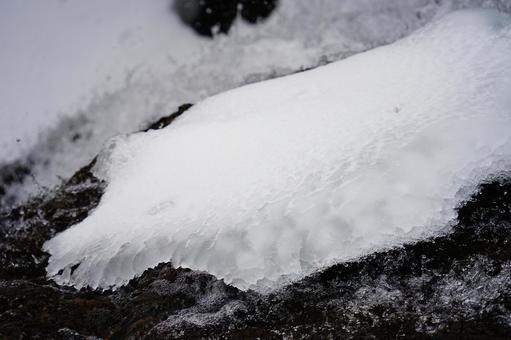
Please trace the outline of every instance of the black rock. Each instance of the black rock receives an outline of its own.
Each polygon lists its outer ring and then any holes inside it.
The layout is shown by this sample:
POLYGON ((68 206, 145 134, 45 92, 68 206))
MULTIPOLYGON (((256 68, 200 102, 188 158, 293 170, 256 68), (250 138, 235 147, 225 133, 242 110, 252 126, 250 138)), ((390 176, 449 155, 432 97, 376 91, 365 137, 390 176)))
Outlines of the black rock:
POLYGON ((240 0, 241 9, 240 13, 243 19, 251 23, 256 23, 270 16, 270 15, 275 9, 277 5, 277 0, 240 0))
POLYGON ((205 36, 212 37, 217 33, 228 33, 239 12, 243 19, 251 23, 256 23, 268 17, 277 6, 278 0, 175 0, 173 9, 179 16, 183 22, 193 28, 199 34, 205 36))
MULTIPOLYGON (((119 289, 105 291, 58 286, 44 275, 49 254, 42 252, 43 243, 57 233, 84 219, 98 205, 105 185, 91 174, 92 163, 79 171, 61 187, 0 216, 0 339, 90 339, 94 337, 114 339, 221 338, 325 338, 388 339, 403 338, 426 339, 509 339, 511 332, 511 178, 481 183, 480 191, 458 209, 458 222, 443 235, 371 254, 354 261, 337 264, 269 294, 241 291, 206 273, 183 268, 174 268, 171 263, 161 263, 119 289)), ((154 123, 147 129, 157 129, 170 124, 190 106, 182 106, 177 112, 154 123)))

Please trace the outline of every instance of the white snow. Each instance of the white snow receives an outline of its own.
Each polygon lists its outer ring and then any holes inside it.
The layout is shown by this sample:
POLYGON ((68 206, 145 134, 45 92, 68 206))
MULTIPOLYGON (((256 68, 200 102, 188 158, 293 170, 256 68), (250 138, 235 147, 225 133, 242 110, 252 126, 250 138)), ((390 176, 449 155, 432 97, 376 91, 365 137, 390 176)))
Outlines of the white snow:
POLYGON ((60 284, 99 287, 118 286, 160 262, 171 261, 175 265, 209 272, 240 288, 263 289, 305 275, 334 262, 351 259, 369 252, 448 230, 448 225, 455 217, 454 208, 468 197, 481 180, 511 170, 511 18, 490 10, 471 10, 451 14, 402 40, 311 71, 242 87, 205 99, 164 130, 116 137, 101 152, 95 173, 109 183, 99 205, 85 220, 48 241, 43 248, 51 254, 47 271, 60 284))
POLYGON ((282 0, 268 21, 253 27, 237 20, 229 35, 210 40, 197 37, 192 30, 182 25, 177 17, 169 10, 172 0, 139 1, 135 0, 46 0, 2 0, 0 5, 0 72, 3 80, 0 84, 0 164, 28 156, 33 163, 32 174, 22 185, 6 188, 20 202, 43 187, 51 188, 86 164, 97 154, 105 140, 117 134, 138 131, 157 118, 175 111, 176 107, 186 102, 194 103, 211 95, 251 82, 290 73, 304 67, 316 66, 322 61, 338 60, 352 54, 395 41, 438 16, 457 8, 478 6, 491 7, 511 13, 511 2, 506 0, 337 0, 282 0))
POLYGON ((0 127, 0 161, 7 162, 11 161, 38 142, 38 134, 52 127, 63 117, 72 116, 92 100, 95 92, 115 90, 122 86, 127 73, 135 68, 165 70, 172 66, 167 59, 171 57, 179 63, 192 59, 199 53, 201 40, 190 30, 182 25, 171 12, 169 0, 152 0, 151 5, 135 0, 90 0, 86 1, 74 0, 21 1, 5 0, 0 5, 0 73, 2 77, 0 84, 0 113, 2 120, 0 127))

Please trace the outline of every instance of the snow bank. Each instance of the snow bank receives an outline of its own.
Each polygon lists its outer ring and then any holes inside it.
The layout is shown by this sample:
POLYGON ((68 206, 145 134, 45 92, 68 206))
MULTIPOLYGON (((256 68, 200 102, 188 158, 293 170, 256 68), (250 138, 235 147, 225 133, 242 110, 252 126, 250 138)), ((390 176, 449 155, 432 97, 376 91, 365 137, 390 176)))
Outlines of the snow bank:
POLYGON ((30 164, 31 175, 18 185, 3 186, 7 192, 0 204, 17 205, 44 188, 52 188, 89 162, 99 151, 105 140, 118 134, 137 131, 186 102, 195 103, 214 94, 249 83, 291 73, 302 68, 312 67, 395 41, 437 17, 455 9, 478 6, 497 8, 511 14, 511 2, 507 0, 318 0, 311 6, 311 0, 281 0, 277 9, 268 20, 255 26, 237 21, 228 35, 212 40, 199 38, 169 10, 170 0, 139 1, 135 0, 68 0, 26 1, 0 0, 0 73, 4 81, 0 83, 0 164, 18 160, 23 164, 30 164))
POLYGON ((3 80, 0 84, 0 108, 3 120, 0 126, 0 162, 10 162, 25 152, 19 149, 30 150, 38 141, 39 134, 57 124, 62 118, 72 116, 94 99, 95 91, 111 92, 121 87, 128 73, 137 67, 164 70, 169 69, 169 58, 173 58, 177 63, 183 63, 201 51, 200 41, 195 34, 181 24, 170 11, 169 0, 153 0, 150 4, 135 0, 109 0, 72 1, 50 0, 45 1, 29 0, 25 1, 5 0, 0 3, 0 72, 3 80))
POLYGON ((51 254, 47 271, 60 284, 99 287, 118 286, 150 267, 169 259, 175 265, 209 272, 238 287, 262 289, 309 273, 326 265, 446 230, 446 225, 455 218, 454 208, 471 193, 481 180, 511 169, 511 19, 494 11, 474 10, 454 13, 401 41, 308 72, 242 87, 204 100, 166 129, 115 138, 102 150, 95 172, 109 183, 98 207, 88 218, 47 242, 43 248, 51 254))

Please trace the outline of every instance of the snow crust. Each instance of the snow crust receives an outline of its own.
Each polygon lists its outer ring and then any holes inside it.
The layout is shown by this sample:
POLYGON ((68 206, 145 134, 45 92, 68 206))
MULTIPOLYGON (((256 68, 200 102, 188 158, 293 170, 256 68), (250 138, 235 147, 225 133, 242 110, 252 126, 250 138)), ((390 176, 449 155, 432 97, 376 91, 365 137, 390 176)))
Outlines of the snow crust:
POLYGON ((198 104, 164 130, 112 138, 99 156, 95 174, 109 183, 98 207, 83 221, 45 243, 44 249, 51 254, 47 271, 59 284, 99 287, 118 286, 160 262, 170 261, 175 265, 209 272, 240 288, 266 289, 310 273, 327 265, 448 230, 448 223, 455 218, 455 207, 469 196, 480 181, 511 170, 511 19, 507 15, 488 10, 458 11, 391 45, 375 49, 311 71, 246 86, 211 97, 198 104))
POLYGON ((95 157, 106 140, 114 135, 140 130, 156 119, 172 112, 180 105, 187 102, 195 103, 211 95, 252 82, 288 74, 298 70, 341 59, 353 54, 395 41, 437 17, 455 9, 470 7, 491 7, 511 14, 511 2, 506 0, 315 0, 312 6, 310 0, 281 0, 278 7, 268 20, 255 26, 237 21, 228 36, 221 36, 211 40, 198 37, 169 10, 170 0, 139 1, 135 0, 88 0, 48 0, 44 2, 36 0, 5 0, 0 2, 0 73, 5 81, 0 84, 0 164, 18 160, 30 166, 31 176, 26 177, 23 183, 6 187, 8 197, 0 205, 16 205, 47 188, 53 188, 95 157))

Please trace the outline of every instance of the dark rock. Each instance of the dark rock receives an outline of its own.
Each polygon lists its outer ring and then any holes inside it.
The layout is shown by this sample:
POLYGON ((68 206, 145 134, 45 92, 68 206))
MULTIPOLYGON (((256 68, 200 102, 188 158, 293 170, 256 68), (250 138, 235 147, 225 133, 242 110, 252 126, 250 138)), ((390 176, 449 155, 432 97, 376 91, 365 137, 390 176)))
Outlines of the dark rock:
POLYGON ((241 9, 240 13, 243 19, 251 23, 256 23, 267 18, 275 9, 277 5, 277 0, 240 0, 241 9))
MULTIPOLYGON (((43 243, 55 234, 82 220, 99 203, 105 185, 91 174, 93 163, 78 172, 60 188, 0 216, 0 339, 88 339, 92 336, 111 339, 212 338, 337 338, 508 339, 511 331, 511 179, 483 183, 478 193, 458 209, 459 222, 444 235, 372 254, 351 262, 340 263, 266 295, 250 291, 243 292, 206 273, 182 268, 173 268, 170 263, 163 263, 145 272, 120 289, 103 291, 58 286, 44 276, 48 256, 41 249, 43 243)), ((182 106, 177 112, 154 123, 148 129, 164 128, 188 108, 182 106)))
POLYGON ((199 34, 205 36, 212 37, 217 33, 228 33, 239 12, 246 21, 252 23, 256 23, 268 17, 277 6, 278 0, 176 0, 174 3, 174 10, 185 24, 189 25, 199 34))
POLYGON ((178 110, 175 112, 167 116, 165 116, 161 118, 157 121, 149 125, 147 129, 143 130, 145 131, 162 129, 170 124, 183 113, 191 107, 192 107, 192 104, 184 104, 180 106, 179 106, 178 110))
POLYGON ((228 33, 229 30, 237 15, 237 10, 238 0, 176 0, 174 6, 176 12, 184 23, 190 26, 200 35, 212 37, 217 29, 217 33, 228 33))

